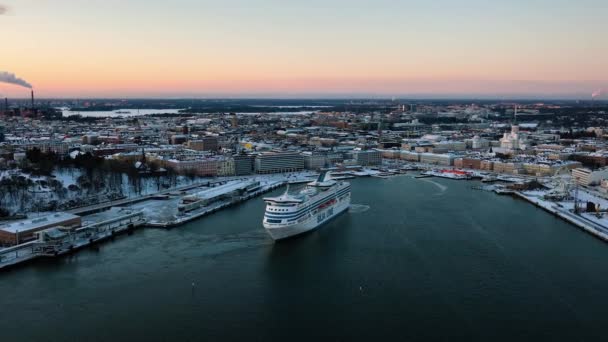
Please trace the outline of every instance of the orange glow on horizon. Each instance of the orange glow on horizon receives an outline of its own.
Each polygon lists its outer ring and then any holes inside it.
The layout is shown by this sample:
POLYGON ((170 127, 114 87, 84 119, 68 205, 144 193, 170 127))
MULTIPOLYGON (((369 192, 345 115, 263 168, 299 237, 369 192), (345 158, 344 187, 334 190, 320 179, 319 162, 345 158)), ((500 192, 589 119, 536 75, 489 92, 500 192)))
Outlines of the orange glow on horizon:
MULTIPOLYGON (((322 12, 317 1, 279 4, 265 1, 256 4, 243 0, 229 0, 230 4, 211 0, 189 1, 175 0, 179 5, 171 6, 158 2, 146 2, 145 8, 132 1, 121 1, 119 11, 108 1, 91 2, 84 6, 76 1, 1 0, 11 8, 11 15, 0 15, 0 30, 6 50, 2 53, 0 69, 14 73, 32 83, 40 97, 202 96, 209 94, 241 94, 274 93, 285 95, 335 93, 398 95, 427 93, 456 94, 507 94, 525 92, 569 94, 585 94, 598 87, 608 87, 608 45, 603 44, 597 32, 607 32, 608 7, 601 1, 584 7, 573 3, 560 7, 547 0, 524 4, 519 2, 492 3, 473 0, 458 2, 438 0, 441 6, 415 2, 378 1, 386 6, 361 3, 346 6, 346 1, 324 0, 322 12)), ((21 88, 0 84, 0 93, 13 97, 25 97, 21 88)))

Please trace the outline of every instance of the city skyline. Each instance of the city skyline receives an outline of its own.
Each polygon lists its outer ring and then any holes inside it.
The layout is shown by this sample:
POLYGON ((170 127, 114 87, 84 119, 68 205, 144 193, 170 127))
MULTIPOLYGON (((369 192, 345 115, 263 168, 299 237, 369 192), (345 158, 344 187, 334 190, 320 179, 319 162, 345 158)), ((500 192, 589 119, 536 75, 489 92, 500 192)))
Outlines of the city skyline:
POLYGON ((173 0, 0 0, 0 253, 0 335, 3 341, 326 341, 586 341, 603 340, 607 304, 608 228, 608 47, 603 38, 608 29, 608 0, 173 0))
MULTIPOLYGON (((547 98, 591 99, 591 92, 607 86, 608 66, 604 61, 608 48, 600 43, 602 34, 608 27, 603 19, 608 11, 601 1, 588 0, 574 4, 563 1, 515 1, 489 4, 475 0, 460 2, 437 1, 430 4, 384 0, 371 3, 364 1, 310 1, 305 4, 287 4, 269 0, 253 3, 237 0, 220 2, 182 0, 170 3, 158 1, 106 1, 81 7, 73 0, 46 2, 31 0, 3 0, 0 4, 0 26, 10 50, 4 54, 0 70, 11 72, 33 84, 38 97, 266 97, 287 98, 310 97, 547 98)), ((0 92, 3 96, 27 98, 30 92, 23 88, 1 83, 0 92)))

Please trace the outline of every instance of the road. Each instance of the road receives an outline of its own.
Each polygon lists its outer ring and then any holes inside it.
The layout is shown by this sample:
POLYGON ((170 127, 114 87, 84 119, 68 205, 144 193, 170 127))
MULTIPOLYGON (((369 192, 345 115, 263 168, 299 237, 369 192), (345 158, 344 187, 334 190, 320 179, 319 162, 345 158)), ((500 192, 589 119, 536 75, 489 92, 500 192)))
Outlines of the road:
POLYGON ((106 209, 117 206, 121 206, 142 201, 148 199, 152 198, 159 195, 162 195, 177 191, 183 191, 188 190, 205 185, 209 182, 207 181, 205 182, 197 183, 165 190, 156 193, 132 198, 128 198, 120 200, 112 201, 74 209, 67 211, 70 213, 76 215, 81 215, 106 209))

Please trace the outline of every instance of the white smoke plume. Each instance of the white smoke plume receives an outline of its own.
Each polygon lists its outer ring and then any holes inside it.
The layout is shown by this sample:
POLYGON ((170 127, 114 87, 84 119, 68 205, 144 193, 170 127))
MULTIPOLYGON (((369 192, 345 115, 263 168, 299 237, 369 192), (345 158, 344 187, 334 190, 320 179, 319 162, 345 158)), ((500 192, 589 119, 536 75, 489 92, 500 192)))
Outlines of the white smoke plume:
POLYGON ((17 85, 32 89, 33 87, 31 84, 24 80, 20 78, 16 77, 16 75, 15 74, 3 71, 0 71, 0 82, 17 85))
POLYGON ((8 8, 5 6, 1 4, 0 5, 0 15, 2 15, 8 12, 8 8))
POLYGON ((603 89, 599 89, 595 91, 592 94, 592 98, 595 98, 600 96, 604 94, 604 90, 603 89))

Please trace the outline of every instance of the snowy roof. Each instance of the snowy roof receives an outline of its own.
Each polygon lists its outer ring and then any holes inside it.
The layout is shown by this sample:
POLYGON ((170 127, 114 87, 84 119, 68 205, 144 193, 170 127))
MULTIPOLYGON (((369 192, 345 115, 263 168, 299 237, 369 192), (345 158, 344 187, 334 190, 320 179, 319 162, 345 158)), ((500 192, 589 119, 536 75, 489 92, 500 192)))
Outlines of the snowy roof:
POLYGON ((37 218, 30 219, 17 221, 10 223, 5 224, 0 226, 0 230, 11 233, 22 232, 32 230, 37 228, 51 225, 55 224, 59 225, 64 222, 68 220, 79 218, 79 216, 68 213, 62 212, 58 212, 50 215, 37 218))
POLYGON ((251 180, 245 181, 234 181, 218 186, 207 189, 196 193, 195 196, 196 196, 202 199, 209 199, 232 192, 232 191, 244 189, 251 185, 253 185, 255 182, 251 180))

